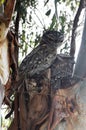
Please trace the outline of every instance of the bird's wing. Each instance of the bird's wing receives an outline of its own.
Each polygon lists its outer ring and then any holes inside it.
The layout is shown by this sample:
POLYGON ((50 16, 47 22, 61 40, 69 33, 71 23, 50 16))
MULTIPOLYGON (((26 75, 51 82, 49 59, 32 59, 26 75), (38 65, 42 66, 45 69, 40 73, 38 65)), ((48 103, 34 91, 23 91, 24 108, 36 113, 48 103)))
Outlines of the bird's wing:
POLYGON ((22 62, 19 69, 19 73, 23 72, 28 73, 30 74, 28 75, 32 75, 31 76, 35 74, 40 72, 41 71, 45 70, 46 69, 50 66, 52 62, 55 58, 55 52, 53 52, 53 50, 47 46, 45 45, 40 45, 42 46, 39 45, 38 47, 34 49, 31 53, 26 56, 26 57, 22 62))

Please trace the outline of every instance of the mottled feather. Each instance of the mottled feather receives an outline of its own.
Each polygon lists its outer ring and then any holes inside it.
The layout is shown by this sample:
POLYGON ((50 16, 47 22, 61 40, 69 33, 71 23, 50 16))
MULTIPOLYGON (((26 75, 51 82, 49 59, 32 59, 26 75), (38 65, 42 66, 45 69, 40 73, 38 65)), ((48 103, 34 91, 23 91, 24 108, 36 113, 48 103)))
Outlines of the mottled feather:
POLYGON ((34 74, 38 74, 42 71, 48 68, 49 66, 50 68, 50 66, 56 57, 57 51, 57 47, 58 47, 62 44, 63 38, 64 37, 63 34, 57 31, 46 31, 43 35, 41 39, 40 44, 34 49, 33 50, 30 54, 28 54, 24 60, 22 62, 19 68, 19 74, 21 75, 23 72, 24 74, 27 73, 30 75, 28 76, 33 76, 34 74))

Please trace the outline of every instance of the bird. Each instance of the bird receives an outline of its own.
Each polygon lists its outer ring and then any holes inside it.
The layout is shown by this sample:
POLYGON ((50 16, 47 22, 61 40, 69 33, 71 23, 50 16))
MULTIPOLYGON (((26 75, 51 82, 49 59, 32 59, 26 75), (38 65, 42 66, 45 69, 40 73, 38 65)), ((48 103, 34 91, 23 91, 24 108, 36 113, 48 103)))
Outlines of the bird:
POLYGON ((40 43, 37 47, 32 50, 32 52, 27 55, 20 65, 19 70, 19 75, 21 76, 22 74, 26 74, 26 73, 31 77, 36 74, 38 74, 43 71, 50 67, 50 66, 55 59, 57 54, 57 48, 61 46, 64 39, 64 34, 61 32, 54 30, 48 30, 46 31, 45 31, 41 39, 40 43))

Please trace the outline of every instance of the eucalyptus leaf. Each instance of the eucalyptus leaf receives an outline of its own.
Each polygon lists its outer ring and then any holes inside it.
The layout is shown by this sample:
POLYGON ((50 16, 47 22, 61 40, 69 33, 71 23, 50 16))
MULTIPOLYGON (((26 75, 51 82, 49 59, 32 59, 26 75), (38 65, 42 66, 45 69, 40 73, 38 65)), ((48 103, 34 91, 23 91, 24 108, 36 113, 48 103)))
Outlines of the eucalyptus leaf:
POLYGON ((60 0, 55 0, 55 4, 58 2, 62 1, 60 0))
POLYGON ((53 29, 56 22, 56 17, 54 13, 52 20, 52 22, 49 29, 52 30, 53 29))
POLYGON ((0 7, 1 5, 2 4, 6 1, 4 0, 0 0, 0 7))
POLYGON ((49 16, 51 12, 51 9, 49 9, 46 13, 45 15, 49 16))

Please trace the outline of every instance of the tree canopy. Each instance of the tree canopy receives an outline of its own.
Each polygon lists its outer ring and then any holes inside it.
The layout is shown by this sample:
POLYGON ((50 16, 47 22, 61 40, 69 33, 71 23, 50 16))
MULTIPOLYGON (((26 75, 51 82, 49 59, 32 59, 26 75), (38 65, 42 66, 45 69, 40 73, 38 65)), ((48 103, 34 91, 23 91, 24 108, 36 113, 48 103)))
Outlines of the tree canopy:
MULTIPOLYGON (((43 32, 43 31, 48 29, 51 30, 56 29, 54 30, 59 30, 65 33, 65 36, 64 45, 61 49, 60 52, 69 54, 70 52, 71 40, 72 34, 73 21, 77 11, 80 1, 78 0, 72 1, 74 0, 66 0, 68 1, 62 0, 53 0, 55 1, 45 0, 40 1, 38 0, 29 0, 21 1, 23 0, 18 0, 16 5, 14 17, 13 16, 14 28, 16 29, 16 33, 18 34, 20 45, 20 54, 21 52, 23 57, 24 56, 28 53, 28 48, 32 49, 31 50, 39 44, 40 38, 43 32), (63 7, 63 11, 62 9, 63 7), (44 9, 41 9, 42 8, 44 9)), ((77 26, 80 28, 81 24, 83 20, 79 22, 77 26)), ((79 34, 79 32, 77 32, 77 37, 79 34)))

